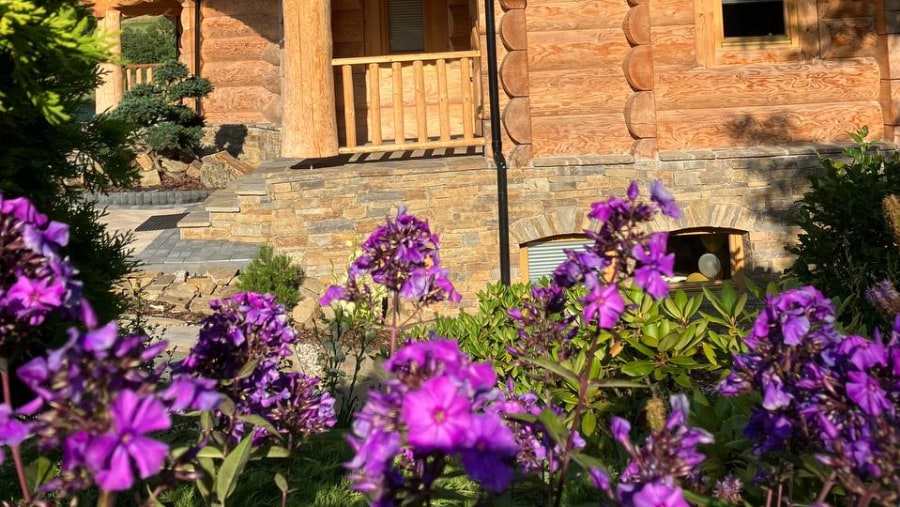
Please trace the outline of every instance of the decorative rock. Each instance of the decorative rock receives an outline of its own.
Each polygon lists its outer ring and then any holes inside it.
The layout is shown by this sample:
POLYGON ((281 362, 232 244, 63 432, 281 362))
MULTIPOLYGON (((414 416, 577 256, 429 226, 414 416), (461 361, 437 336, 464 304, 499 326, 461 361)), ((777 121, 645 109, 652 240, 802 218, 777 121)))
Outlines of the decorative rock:
POLYGON ((185 163, 178 160, 164 158, 160 160, 160 164, 165 172, 171 174, 180 174, 185 172, 189 165, 185 163))
POLYGON ((190 163, 186 169, 185 174, 188 177, 192 179, 199 179, 201 175, 202 164, 197 160, 195 160, 190 163))
POLYGON ((140 179, 140 187, 148 187, 157 186, 161 185, 161 179, 159 174, 157 170, 153 169, 152 170, 142 171, 139 173, 140 179))
POLYGON ((208 276, 220 287, 230 284, 233 278, 237 275, 238 271, 234 268, 220 267, 214 267, 207 270, 206 275, 208 276))
POLYGON ((217 285, 211 278, 205 277, 193 277, 185 280, 186 284, 194 287, 198 290, 201 295, 211 295, 217 286, 217 285))
POLYGON ((135 162, 142 171, 147 171, 156 170, 157 168, 153 159, 146 153, 140 153, 135 157, 135 162))
POLYGON ((203 157, 203 161, 200 178, 202 184, 207 188, 225 188, 233 181, 239 177, 253 173, 256 168, 238 160, 226 151, 221 151, 214 154, 203 157))
POLYGON ((309 329, 314 327, 314 322, 319 310, 318 298, 310 297, 306 297, 301 299, 293 309, 291 314, 294 321, 304 329, 309 329))
POLYGON ((221 299, 217 297, 203 296, 198 296, 191 300, 189 304, 189 310, 194 313, 205 315, 210 315, 214 313, 210 306, 210 302, 213 300, 221 299))

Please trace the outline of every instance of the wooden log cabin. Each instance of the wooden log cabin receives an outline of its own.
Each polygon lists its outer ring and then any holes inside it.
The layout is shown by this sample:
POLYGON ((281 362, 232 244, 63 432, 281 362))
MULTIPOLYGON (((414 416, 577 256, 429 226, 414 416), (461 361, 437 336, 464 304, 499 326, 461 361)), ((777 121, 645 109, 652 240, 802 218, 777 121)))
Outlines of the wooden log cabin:
MULTIPOLYGON (((895 0, 496 0, 496 29, 502 150, 509 163, 509 259, 516 279, 534 279, 546 273, 564 246, 578 241, 590 202, 624 190, 629 180, 661 179, 684 207, 680 222, 661 222, 654 227, 671 231, 683 279, 717 283, 726 278, 739 282, 745 270, 777 275, 793 261, 784 248, 797 234, 785 220, 791 204, 802 195, 820 153, 839 154, 848 132, 867 125, 871 138, 892 149, 900 132, 900 3, 895 0), (707 253, 718 259, 719 271, 704 276, 696 263, 707 253)), ((345 241, 354 240, 401 203, 428 217, 444 235, 445 259, 459 271, 463 293, 470 295, 498 276, 497 188, 491 153, 484 0, 96 0, 93 7, 103 29, 117 31, 123 16, 155 13, 178 19, 181 60, 216 86, 202 105, 213 143, 264 167, 251 193, 236 189, 236 210, 210 211, 202 227, 184 227, 183 236, 269 243, 303 261, 308 274, 325 278, 346 259, 345 241), (289 169, 297 160, 322 159, 343 153, 359 163, 317 169, 289 169), (436 158, 459 150, 476 156, 436 158)), ((97 109, 113 107, 123 88, 123 69, 110 66, 107 81, 98 92, 97 109)))

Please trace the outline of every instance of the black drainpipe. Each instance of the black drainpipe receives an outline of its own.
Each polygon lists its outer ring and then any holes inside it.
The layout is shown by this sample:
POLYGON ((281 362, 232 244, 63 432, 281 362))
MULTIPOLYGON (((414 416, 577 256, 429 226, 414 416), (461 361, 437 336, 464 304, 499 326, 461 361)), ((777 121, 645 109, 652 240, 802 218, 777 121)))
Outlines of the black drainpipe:
MULTIPOLYGON (((200 46, 201 42, 201 36, 200 32, 201 26, 201 0, 195 0, 194 9, 194 67, 193 72, 196 77, 200 77, 201 61, 200 63, 201 54, 201 50, 200 46)), ((197 97, 195 100, 195 111, 199 114, 201 110, 201 98, 197 97)))
POLYGON ((510 261, 508 202, 507 163, 502 151, 501 126, 499 103, 499 95, 494 7, 494 0, 485 0, 486 45, 490 116, 492 141, 491 146, 497 171, 498 201, 498 218, 500 257, 500 266, 501 284, 510 285, 510 261))

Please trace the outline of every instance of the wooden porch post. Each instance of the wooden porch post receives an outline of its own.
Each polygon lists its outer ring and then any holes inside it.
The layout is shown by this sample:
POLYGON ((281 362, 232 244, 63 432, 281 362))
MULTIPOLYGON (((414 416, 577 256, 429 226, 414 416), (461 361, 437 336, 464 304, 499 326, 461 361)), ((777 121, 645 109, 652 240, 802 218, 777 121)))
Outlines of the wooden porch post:
MULTIPOLYGON (((98 114, 116 107, 121 100, 124 90, 124 70, 120 62, 113 62, 100 64, 103 82, 96 90, 95 109, 98 114)), ((101 31, 106 34, 115 33, 113 43, 111 47, 111 57, 118 60, 121 56, 121 12, 115 9, 106 9, 103 19, 99 23, 101 31)))
POLYGON ((320 158, 338 155, 338 139, 336 117, 334 79, 332 65, 331 0, 282 0, 284 41, 283 56, 283 89, 282 158, 320 158))

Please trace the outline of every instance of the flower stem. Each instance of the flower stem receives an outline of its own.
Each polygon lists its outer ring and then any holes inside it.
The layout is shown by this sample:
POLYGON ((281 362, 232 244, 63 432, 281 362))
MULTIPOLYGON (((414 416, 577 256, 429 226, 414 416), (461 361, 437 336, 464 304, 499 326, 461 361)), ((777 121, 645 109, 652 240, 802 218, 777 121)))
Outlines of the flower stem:
POLYGON ((392 297, 391 310, 392 317, 391 328, 391 335, 390 352, 392 356, 395 351, 398 332, 399 308, 400 300, 399 293, 395 292, 392 297))
POLYGON ((96 506, 99 507, 113 507, 115 504, 115 493, 111 491, 102 490, 100 493, 96 506))
MULTIPOLYGON (((24 468, 19 445, 11 445, 10 448, 13 459, 16 472, 23 499, 26 503, 30 503, 32 498, 25 475, 24 468)), ((0 379, 2 379, 2 385, 3 401, 12 408, 12 399, 9 378, 8 363, 5 358, 0 358, 0 379)))
POLYGON ((816 503, 823 503, 828 494, 832 488, 837 474, 837 471, 833 471, 823 485, 821 490, 819 494, 816 499, 816 503))

